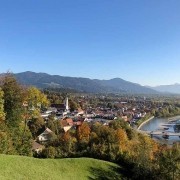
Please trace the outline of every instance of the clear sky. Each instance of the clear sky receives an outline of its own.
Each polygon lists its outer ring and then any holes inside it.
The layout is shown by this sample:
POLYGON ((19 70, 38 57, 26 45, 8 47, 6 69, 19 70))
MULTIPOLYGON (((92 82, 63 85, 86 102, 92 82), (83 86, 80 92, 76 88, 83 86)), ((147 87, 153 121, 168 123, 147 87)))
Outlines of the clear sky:
POLYGON ((0 73, 9 70, 15 73, 26 71, 45 72, 51 74, 56 74, 65 76, 86 77, 90 78, 107 79, 118 77, 122 78, 126 80, 139 83, 143 85, 154 85, 180 83, 180 0, 0 0, 0 73))

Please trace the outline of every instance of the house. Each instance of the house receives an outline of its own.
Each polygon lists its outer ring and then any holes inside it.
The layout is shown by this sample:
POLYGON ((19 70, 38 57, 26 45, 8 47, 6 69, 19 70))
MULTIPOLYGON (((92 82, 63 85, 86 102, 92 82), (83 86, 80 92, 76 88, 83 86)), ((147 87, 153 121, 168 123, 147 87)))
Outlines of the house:
POLYGON ((66 110, 66 106, 63 104, 51 104, 52 109, 53 108, 56 108, 58 112, 64 112, 66 110))
POLYGON ((42 152, 42 151, 45 147, 44 146, 40 144, 35 141, 33 141, 32 146, 32 151, 38 153, 38 154, 42 152))
POLYGON ((73 127, 71 126, 66 126, 64 127, 63 128, 64 132, 70 131, 69 130, 73 127))
POLYGON ((74 124, 73 119, 69 118, 64 118, 66 119, 61 120, 61 123, 62 127, 69 126, 73 126, 74 124))
POLYGON ((53 132, 48 128, 46 128, 46 130, 38 136, 38 141, 41 142, 45 142, 51 140, 53 132))
POLYGON ((42 113, 41 116, 43 118, 47 118, 51 115, 50 114, 42 113))
POLYGON ((75 112, 75 116, 82 116, 84 113, 84 111, 80 108, 78 108, 75 112))
POLYGON ((121 116, 122 119, 127 122, 128 121, 128 117, 126 116, 121 116))

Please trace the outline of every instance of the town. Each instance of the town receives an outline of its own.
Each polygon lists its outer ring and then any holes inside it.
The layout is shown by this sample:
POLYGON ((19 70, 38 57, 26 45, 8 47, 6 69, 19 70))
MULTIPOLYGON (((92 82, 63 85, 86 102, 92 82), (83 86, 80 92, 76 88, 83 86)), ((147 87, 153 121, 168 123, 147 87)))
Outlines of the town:
MULTIPOLYGON (((52 100, 49 93, 49 97, 53 103, 47 108, 43 110, 41 108, 41 116, 44 120, 45 124, 48 124, 49 117, 53 118, 53 120, 59 122, 62 129, 66 132, 72 129, 82 125, 83 122, 86 122, 90 124, 96 123, 100 123, 105 126, 108 126, 110 122, 114 120, 121 119, 125 122, 132 128, 137 129, 141 123, 149 118, 159 115, 165 111, 165 109, 171 108, 177 108, 175 104, 171 104, 168 97, 159 97, 159 100, 154 101, 154 96, 146 97, 142 95, 137 96, 123 95, 113 95, 115 94, 108 95, 104 95, 98 94, 94 95, 90 94, 76 94, 70 95, 72 99, 69 101, 68 94, 63 94, 64 100, 61 96, 62 103, 54 103, 58 100, 52 100)), ((38 135, 36 144, 35 148, 37 148, 37 143, 43 144, 51 140, 52 129, 46 128, 42 133, 38 135)), ((180 100, 176 96, 176 101, 180 101, 180 100)), ((166 114, 162 114, 163 117, 166 114)), ((177 116, 179 111, 177 111, 177 116)), ((39 149, 36 150, 39 151, 39 149)))

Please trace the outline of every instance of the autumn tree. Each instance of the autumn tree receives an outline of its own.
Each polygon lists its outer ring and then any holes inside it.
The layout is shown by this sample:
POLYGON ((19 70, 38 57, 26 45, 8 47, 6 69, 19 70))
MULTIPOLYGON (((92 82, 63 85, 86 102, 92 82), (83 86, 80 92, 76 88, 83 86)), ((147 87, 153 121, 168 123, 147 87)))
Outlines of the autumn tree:
POLYGON ((87 149, 89 141, 90 135, 90 130, 91 132, 89 125, 86 123, 82 123, 82 125, 78 126, 77 129, 77 133, 78 149, 80 151, 84 151, 84 153, 87 149))
POLYGON ((82 125, 80 126, 78 126, 77 131, 77 137, 78 141, 84 141, 88 142, 89 140, 90 132, 90 128, 88 124, 86 123, 82 123, 82 125))
POLYGON ((59 141, 58 145, 57 150, 58 157, 66 157, 75 156, 77 152, 76 151, 77 140, 74 136, 73 137, 69 131, 68 132, 60 134, 59 137, 59 141))
POLYGON ((46 95, 44 94, 38 89, 34 87, 30 87, 29 89, 28 87, 27 98, 26 96, 27 103, 29 107, 30 108, 34 110, 38 110, 37 111, 44 107, 47 107, 49 104, 49 102, 46 95))
POLYGON ((90 149, 91 155, 95 157, 95 158, 99 158, 107 160, 115 160, 118 152, 117 143, 117 139, 116 134, 114 130, 114 129, 107 127, 109 126, 104 126, 99 123, 95 123, 91 128, 90 145, 90 149))
POLYGON ((127 149, 129 148, 128 145, 129 141, 128 143, 128 138, 126 133, 125 130, 118 128, 120 129, 118 129, 115 131, 117 140, 118 147, 120 152, 122 153, 129 150, 127 149))
POLYGON ((156 152, 158 151, 158 148, 154 142, 151 138, 145 135, 141 134, 139 134, 138 137, 138 139, 132 139, 134 140, 130 141, 128 151, 128 157, 127 161, 134 166, 131 167, 131 173, 132 173, 134 177, 134 179, 148 179, 150 178, 155 180, 156 172, 155 164, 153 164, 156 152))

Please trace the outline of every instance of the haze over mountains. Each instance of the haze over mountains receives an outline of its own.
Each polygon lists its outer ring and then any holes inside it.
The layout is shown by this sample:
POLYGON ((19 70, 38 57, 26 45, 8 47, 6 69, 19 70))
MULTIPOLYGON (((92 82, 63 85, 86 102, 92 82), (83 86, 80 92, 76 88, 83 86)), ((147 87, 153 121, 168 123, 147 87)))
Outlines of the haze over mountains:
POLYGON ((169 93, 180 94, 180 84, 176 83, 175 84, 169 85, 163 85, 152 87, 151 88, 157 91, 164 93, 169 93))
POLYGON ((51 87, 58 88, 66 88, 75 90, 80 92, 97 93, 121 93, 150 94, 155 94, 159 93, 157 91, 138 84, 127 81, 124 80, 120 78, 116 78, 108 80, 103 80, 84 78, 71 77, 67 77, 56 75, 51 75, 44 73, 37 73, 28 71, 26 72, 25 72, 14 74, 18 81, 23 84, 26 85, 31 85, 35 86, 39 88, 49 88, 47 87, 53 88, 51 87))

